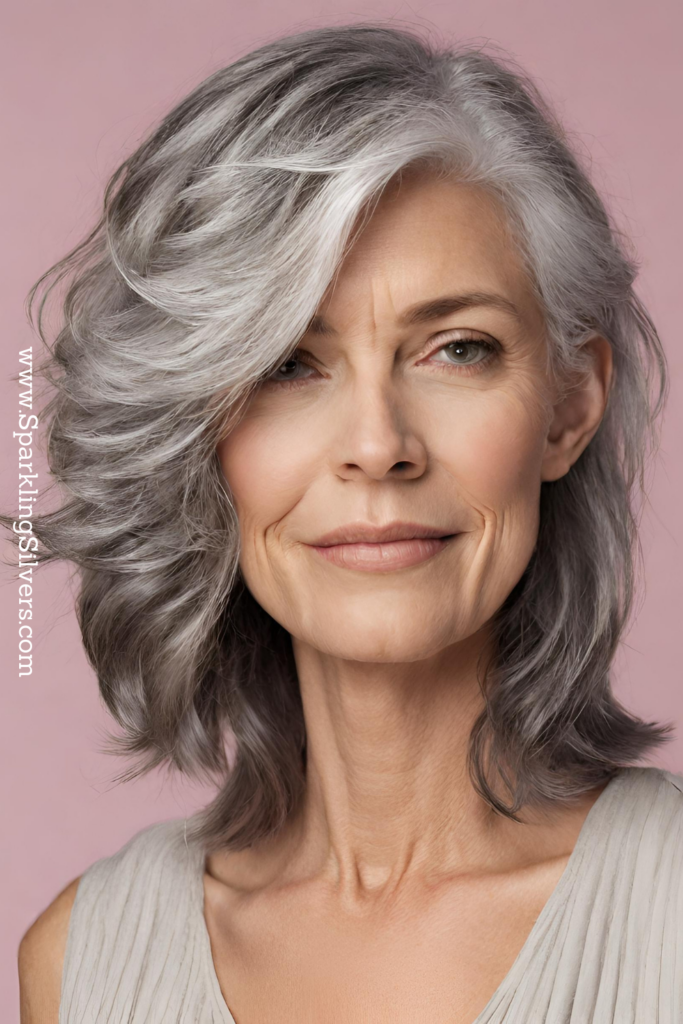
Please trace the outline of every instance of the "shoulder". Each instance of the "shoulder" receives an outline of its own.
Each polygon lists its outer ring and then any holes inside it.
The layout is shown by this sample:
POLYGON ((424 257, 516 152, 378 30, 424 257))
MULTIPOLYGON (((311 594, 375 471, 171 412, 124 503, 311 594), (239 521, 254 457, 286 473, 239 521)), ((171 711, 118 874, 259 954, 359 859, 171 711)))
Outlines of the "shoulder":
POLYGON ((642 804, 645 810, 668 812, 672 815, 674 820, 683 814, 683 775, 674 773, 664 769, 652 766, 632 766, 621 770, 622 791, 626 794, 632 794, 636 802, 642 804))
POLYGON ((669 885, 677 886, 679 874, 683 877, 683 776, 652 766, 625 766, 618 771, 591 809, 590 824, 591 849, 599 848, 607 885, 618 876, 625 887, 636 885, 640 895, 660 893, 669 885))
POLYGON ((609 788, 613 790, 612 801, 614 812, 619 813, 628 808, 634 825, 647 821, 650 835, 654 825, 660 826, 653 831, 661 837, 665 833, 683 826, 683 776, 654 766, 630 766, 621 769, 609 788))
POLYGON ((588 901, 584 901, 584 911, 590 916, 593 935, 600 937, 589 947, 603 966, 606 978, 605 991, 612 983, 620 1004, 610 1019, 635 1021, 660 1019, 654 1007, 656 1002, 666 1022, 682 1019, 674 1007, 679 1005, 683 972, 683 944, 680 939, 683 920, 683 776, 659 768, 634 766, 622 770, 614 785, 612 799, 606 798, 603 815, 598 817, 599 850, 591 846, 592 861, 584 864, 588 880, 588 901), (633 1015, 626 1011, 627 1004, 633 1015))
MULTIPOLYGON (((63 965, 60 1010, 64 1021, 127 1019, 134 999, 141 1020, 145 1019, 142 1007, 153 1007, 156 984, 170 985, 168 971, 175 968, 166 962, 168 941, 185 941, 187 921, 192 919, 202 880, 202 852, 200 847, 186 839, 185 819, 174 819, 148 826, 137 833, 116 852, 93 863, 82 875, 72 910, 63 965)), ((183 954, 174 949, 175 967, 183 954)))
POLYGON ((89 950, 96 956, 102 944, 101 932, 115 929, 125 906, 146 890, 155 875, 183 862, 183 818, 150 825, 139 831, 117 851, 94 862, 79 876, 68 884, 27 930, 21 941, 18 952, 21 1016, 21 1024, 58 1024, 60 1008, 72 985, 79 966, 89 950))
POLYGON ((649 816, 652 824, 658 826, 663 835, 670 841, 683 844, 683 775, 673 773, 663 769, 651 768, 643 768, 639 770, 647 774, 651 781, 652 793, 652 802, 649 808, 649 816))
MULTIPOLYGON (((602 832, 606 851, 621 872, 632 873, 641 895, 648 891, 661 894, 668 888, 678 890, 679 878, 683 876, 683 776, 653 766, 632 766, 621 770, 612 786, 612 798, 607 800, 599 827, 602 832)), ((683 914, 683 906, 676 911, 683 914)))
MULTIPOLYGON (((167 879, 176 879, 186 870, 193 850, 184 840, 184 819, 173 819, 148 826, 140 830, 119 849, 91 864, 83 874, 79 884, 71 918, 70 947, 80 946, 80 942, 92 939, 97 928, 110 930, 110 922, 116 927, 116 920, 129 909, 132 901, 135 905, 147 900, 158 884, 167 879)), ((68 947, 67 956, 74 951, 68 947)))
POLYGON ((653 770, 658 771, 663 781, 669 786, 673 787, 680 795, 679 799, 683 799, 683 774, 677 774, 664 770, 655 769, 653 770))
POLYGON ((187 843, 185 836, 184 819, 174 819, 147 826, 138 832, 115 852, 93 863, 83 874, 74 910, 75 918, 88 916, 97 907, 112 915, 118 905, 123 906, 134 892, 140 900, 147 894, 149 886, 168 878, 176 878, 187 870, 194 848, 187 843))
POLYGON ((19 945, 18 960, 21 1024, 57 1024, 58 1020, 61 989, 61 980, 71 914, 80 880, 80 875, 65 887, 27 930, 19 945))

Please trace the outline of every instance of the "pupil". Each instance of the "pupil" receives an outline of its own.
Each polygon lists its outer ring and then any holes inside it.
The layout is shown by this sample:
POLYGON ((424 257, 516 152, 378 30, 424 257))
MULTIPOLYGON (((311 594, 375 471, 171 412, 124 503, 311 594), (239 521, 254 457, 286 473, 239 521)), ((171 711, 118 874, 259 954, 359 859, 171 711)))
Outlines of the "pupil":
POLYGON ((453 355, 460 356, 467 356, 469 348, 469 343, 463 342, 452 342, 449 347, 453 355))

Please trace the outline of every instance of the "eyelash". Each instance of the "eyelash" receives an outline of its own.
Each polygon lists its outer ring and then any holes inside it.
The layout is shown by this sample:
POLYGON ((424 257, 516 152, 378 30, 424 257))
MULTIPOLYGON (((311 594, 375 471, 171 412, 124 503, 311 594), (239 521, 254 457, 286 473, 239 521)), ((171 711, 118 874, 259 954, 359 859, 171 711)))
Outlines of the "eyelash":
MULTIPOLYGON (((480 368, 489 364, 499 351, 497 344, 478 338, 457 337, 443 342, 424 358, 429 358, 445 350, 448 346, 458 344, 479 346, 486 351, 486 355, 475 363, 458 365, 456 362, 449 365, 453 368, 457 368, 459 374, 471 375, 480 372, 480 368)), ((309 378, 286 380, 273 380, 272 377, 266 377, 262 383, 288 390, 294 390, 307 385, 309 378)), ((307 366, 311 365, 301 358, 301 354, 306 350, 296 349, 286 362, 296 359, 300 363, 307 366)), ((283 362, 274 372, 278 371, 285 363, 283 362)))

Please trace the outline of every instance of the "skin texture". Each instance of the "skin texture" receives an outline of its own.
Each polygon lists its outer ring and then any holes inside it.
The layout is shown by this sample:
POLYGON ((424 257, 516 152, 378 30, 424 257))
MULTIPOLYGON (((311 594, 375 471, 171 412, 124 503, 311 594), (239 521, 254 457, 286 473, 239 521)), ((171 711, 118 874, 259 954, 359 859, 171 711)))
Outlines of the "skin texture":
POLYGON ((445 180, 406 177, 388 192, 358 238, 318 311, 326 332, 310 330, 300 341, 300 364, 292 364, 258 391, 241 422, 219 445, 220 460, 237 509, 242 541, 241 569, 253 595, 292 635, 308 732, 308 786, 303 812, 277 841, 240 854, 215 855, 207 862, 206 913, 219 981, 238 1024, 319 1020, 428 1021, 470 1024, 503 979, 563 871, 596 791, 572 807, 518 825, 492 813, 473 791, 464 767, 469 732, 481 705, 475 662, 488 645, 487 624, 521 577, 537 537, 540 485, 564 475, 594 435, 604 411, 611 375, 611 347, 600 337, 589 342, 587 378, 563 402, 548 372, 544 321, 501 212, 485 194, 445 180), (430 559, 394 571, 368 572, 332 563, 309 546, 329 531, 350 523, 384 524, 398 519, 459 533, 430 559), (423 323, 405 324, 407 310, 430 299, 487 292, 513 303, 519 315, 486 305, 471 306, 423 323), (477 344, 454 353, 443 346, 455 340, 480 340, 495 346, 489 359, 477 344))
MULTIPOLYGON (((218 981, 237 1024, 334 1024, 348 1021, 471 1024, 507 973, 562 873, 599 789, 552 813, 528 812, 522 824, 495 815, 473 791, 465 766, 468 735, 482 705, 475 667, 489 645, 488 623, 523 574, 537 539, 540 482, 564 476, 590 441, 604 413, 612 372, 610 345, 598 336, 586 343, 587 373, 564 399, 549 375, 543 318, 500 209, 488 195, 448 180, 407 175, 389 189, 358 236, 298 349, 299 359, 258 389, 238 426, 219 444, 219 456, 240 520, 242 574, 258 602, 292 634, 308 736, 307 791, 302 810, 276 838, 245 851, 212 854, 205 865, 205 914, 218 981), (397 521, 424 524, 452 537, 425 559, 392 568, 390 547, 339 548, 333 560, 311 546, 329 531, 354 523, 381 525, 397 521), (518 313, 478 302, 421 322, 407 322, 410 309, 439 298, 487 293, 513 304, 518 313)), ((20 957, 23 1024, 57 1024, 59 969, 41 969, 60 962, 71 905, 63 893, 27 932, 20 957)))

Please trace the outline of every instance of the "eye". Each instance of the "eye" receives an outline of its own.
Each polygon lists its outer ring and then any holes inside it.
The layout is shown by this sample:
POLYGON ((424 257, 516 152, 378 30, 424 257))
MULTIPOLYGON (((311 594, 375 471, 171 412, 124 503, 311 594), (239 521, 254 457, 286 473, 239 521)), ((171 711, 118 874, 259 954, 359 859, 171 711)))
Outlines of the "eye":
POLYGON ((300 354, 294 353, 271 373, 266 379, 266 382, 273 383, 281 383, 296 382, 305 379, 311 374, 315 372, 311 366, 303 361, 300 354))
POLYGON ((496 346, 490 342, 479 339, 466 339, 458 338, 450 341, 436 349, 429 358, 429 362, 436 362, 442 365, 470 367, 487 362, 496 354, 496 346))

